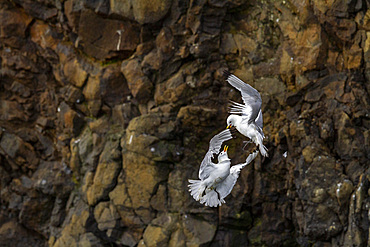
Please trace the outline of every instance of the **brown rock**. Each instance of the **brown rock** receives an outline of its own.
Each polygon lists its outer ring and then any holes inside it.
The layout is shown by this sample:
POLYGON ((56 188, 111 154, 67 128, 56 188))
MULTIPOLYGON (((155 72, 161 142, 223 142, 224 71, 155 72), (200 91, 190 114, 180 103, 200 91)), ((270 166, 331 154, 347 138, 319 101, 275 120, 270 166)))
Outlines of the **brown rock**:
POLYGON ((87 72, 82 68, 81 63, 76 59, 78 58, 74 58, 70 60, 69 60, 64 64, 63 68, 63 72, 66 77, 68 81, 77 87, 81 87, 85 84, 87 77, 87 72))
POLYGON ((356 132, 357 131, 348 127, 351 125, 351 121, 349 117, 345 112, 341 111, 340 111, 335 114, 335 125, 334 127, 337 131, 337 136, 335 144, 336 146, 336 151, 339 156, 345 158, 343 157, 347 157, 354 151, 356 151, 356 149, 360 149, 360 144, 356 140, 355 136, 356 132))
POLYGON ((23 1, 19 2, 19 3, 26 12, 32 16, 45 21, 56 16, 57 14, 57 10, 54 5, 50 4, 50 5, 40 2, 36 2, 29 0, 25 0, 27 1, 23 1))
POLYGON ((342 230, 343 226, 340 220, 330 207, 338 208, 343 201, 341 196, 348 197, 350 189, 348 186, 342 186, 344 182, 339 176, 339 171, 335 169, 335 162, 334 158, 322 154, 318 154, 313 158, 312 163, 309 167, 309 169, 305 168, 305 170, 300 171, 301 176, 303 176, 300 184, 301 188, 298 193, 303 200, 308 200, 321 203, 317 205, 310 205, 303 201, 305 208, 302 213, 306 223, 299 219, 299 223, 303 230, 308 234, 312 234, 322 236, 333 236, 337 234, 342 230), (312 187, 316 186, 322 189, 320 189, 315 191, 312 187), (303 194, 309 192, 308 198, 303 194), (335 198, 335 203, 331 202, 335 198), (320 222, 320 224, 316 224, 315 222, 320 222), (313 217, 312 212, 315 212, 313 217), (323 195, 330 195, 329 197, 323 195))
POLYGON ((0 120, 12 121, 13 120, 27 121, 28 120, 28 116, 23 112, 24 110, 22 106, 18 103, 15 101, 1 100, 0 103, 0 120))
POLYGON ((145 208, 137 208, 139 209, 134 209, 135 214, 139 217, 143 224, 147 225, 152 221, 155 216, 155 214, 152 210, 145 208))
POLYGON ((251 38, 246 35, 244 35, 239 33, 234 35, 233 34, 233 38, 240 54, 241 53, 247 52, 249 53, 254 51, 257 49, 257 45, 255 41, 251 38), (244 45, 247 44, 249 45, 244 45))
MULTIPOLYGON (((369 10, 367 1, 319 0, 262 1, 220 0, 179 1, 113 0, 56 1, 50 0, 15 0, 0 2, 0 61, 1 65, 0 106, 0 245, 43 246, 49 237, 49 246, 209 246, 368 246, 369 159, 370 121, 368 114, 370 66, 369 10), (245 167, 221 210, 207 207, 192 199, 188 191, 188 179, 197 177, 199 166, 213 136, 225 127, 228 99, 240 101, 240 93, 229 86, 222 76, 226 68, 259 90, 263 98, 265 144, 269 149, 270 159, 257 158, 252 166, 245 167), (21 229, 20 223, 33 231, 21 229), (30 168, 34 159, 40 161, 30 168)), ((239 163, 250 153, 241 150, 243 138, 237 137, 228 143, 232 162, 239 163)))
POLYGON ((79 239, 80 235, 83 235, 86 231, 86 225, 89 215, 88 209, 80 204, 75 206, 80 210, 76 210, 75 212, 71 212, 71 216, 69 217, 69 221, 63 229, 59 238, 52 245, 53 247, 72 246, 78 246, 80 240, 79 239))
MULTIPOLYGON (((103 135, 108 132, 110 126, 108 120, 107 116, 102 116, 94 121, 90 121, 88 124, 88 125, 90 129, 93 133, 93 138, 95 138, 95 140, 93 139, 94 144, 98 142, 102 143, 101 142, 100 135, 103 135)), ((116 131, 115 134, 117 133, 116 131)))
POLYGON ((109 196, 111 200, 115 206, 123 206, 127 208, 131 208, 132 207, 132 203, 130 198, 127 192, 127 187, 123 181, 119 181, 119 182, 116 186, 109 194, 109 196))
POLYGON ((147 247, 157 247, 167 245, 169 237, 166 233, 164 229, 160 227, 154 226, 149 225, 146 229, 143 236, 144 241, 147 247))
POLYGON ((163 185, 159 185, 159 186, 156 193, 154 194, 150 200, 150 204, 152 207, 153 208, 158 211, 165 211, 167 208, 167 194, 166 187, 163 185))
POLYGON ((82 92, 79 88, 75 87, 72 85, 68 85, 62 89, 62 92, 65 97, 66 102, 68 102, 74 104, 79 104, 83 102, 84 98, 82 92))
POLYGON ((114 229, 116 225, 119 218, 119 216, 113 205, 108 202, 100 202, 94 209, 94 216, 98 224, 98 226, 99 230, 104 231, 111 229, 114 229))
POLYGON ((159 114, 155 114, 151 113, 137 117, 132 120, 127 128, 126 137, 122 140, 122 144, 128 151, 136 153, 142 155, 155 161, 172 161, 179 156, 178 151, 179 153, 176 143, 167 142, 160 139, 163 138, 172 138, 175 130, 175 124, 176 123, 172 122, 161 124, 161 118, 159 114), (157 136, 153 136, 154 133, 157 136))
POLYGON ((44 240, 40 237, 36 236, 30 232, 27 228, 24 227, 15 220, 11 220, 4 222, 4 218, 1 218, 0 231, 0 238, 2 241, 2 245, 7 246, 42 246, 46 244, 44 240))
POLYGON ((79 157, 79 153, 78 142, 76 142, 76 139, 72 138, 70 143, 70 147, 71 155, 69 165, 70 169, 73 171, 77 178, 78 176, 79 178, 81 166, 81 162, 79 157))
POLYGON ((110 66, 105 69, 100 78, 100 94, 102 99, 104 103, 113 108, 115 106, 120 105, 124 102, 129 101, 130 95, 130 91, 124 77, 120 71, 120 69, 118 64, 114 66, 110 66))
POLYGON ((47 195, 52 195, 56 197, 64 198, 67 197, 72 190, 74 185, 70 179, 69 171, 62 170, 58 162, 50 162, 42 161, 35 172, 32 177, 33 187, 38 190, 47 195))
POLYGON ((143 156, 139 156, 132 152, 124 154, 125 158, 123 161, 123 169, 125 170, 126 176, 125 181, 127 185, 127 190, 132 202, 132 207, 136 209, 143 208, 150 208, 150 204, 149 202, 155 189, 158 184, 166 179, 168 174, 168 168, 161 166, 157 166, 154 162, 143 156), (138 190, 141 193, 137 193, 138 190))
POLYGON ((33 19, 25 13, 22 9, 15 8, 9 4, 3 4, 0 13, 0 21, 2 24, 0 30, 0 38, 3 42, 12 47, 20 47, 22 44, 22 40, 26 35, 26 30, 28 26, 33 19))
POLYGON ((150 68, 154 70, 158 70, 161 68, 163 61, 163 57, 161 53, 156 49, 154 49, 146 55, 143 60, 141 64, 143 68, 149 67, 150 68))
POLYGON ((276 78, 261 78, 263 79, 256 80, 256 82, 254 84, 255 88, 262 94, 276 95, 284 92, 286 88, 285 84, 280 80, 276 78))
POLYGON ((160 84, 157 84, 154 96, 157 105, 160 105, 164 103, 177 103, 182 100, 186 99, 189 94, 189 87, 185 81, 185 76, 183 72, 184 71, 180 71, 177 73, 165 82, 160 84))
POLYGON ((86 165, 87 164, 92 165, 93 163, 93 157, 97 154, 94 154, 93 150, 94 146, 93 139, 93 134, 89 128, 85 128, 82 133, 81 133, 77 139, 73 140, 73 144, 72 142, 71 145, 77 145, 77 149, 78 153, 77 154, 81 163, 86 165))
POLYGON ((317 0, 312 1, 314 2, 315 6, 320 12, 325 13, 331 8, 335 1, 325 2, 324 2, 317 0))
POLYGON ((132 2, 131 0, 127 1, 121 1, 111 0, 109 1, 110 5, 110 13, 122 16, 132 20, 134 20, 134 15, 132 7, 132 2))
POLYGON ((82 10, 79 23, 78 34, 82 42, 81 44, 85 52, 91 56, 101 60, 117 56, 121 56, 125 58, 129 57, 132 54, 139 42, 139 33, 137 24, 127 21, 112 20, 100 17, 100 16, 89 10, 82 10), (101 37, 98 39, 95 37, 101 37))
POLYGON ((59 114, 60 114, 62 123, 64 127, 67 131, 75 136, 77 136, 80 132, 81 131, 83 126, 84 126, 84 121, 80 116, 78 113, 73 110, 64 102, 62 102, 58 108, 59 114))
POLYGON ((56 39, 57 33, 48 25, 40 21, 36 21, 32 26, 30 32, 32 41, 36 43, 42 47, 43 49, 49 48, 56 51, 56 47, 60 41, 60 40, 56 39))
POLYGON ((44 227, 49 223, 51 216, 52 211, 54 204, 54 198, 46 196, 41 193, 35 192, 37 191, 32 191, 29 196, 24 199, 21 210, 19 214, 19 218, 20 222, 28 228, 37 230, 42 233, 46 234, 44 227))
POLYGON ((139 135, 131 134, 130 132, 130 134, 126 136, 126 142, 127 144, 125 146, 129 151, 133 152, 150 157, 153 157, 152 153, 156 152, 154 145, 160 141, 157 137, 143 134, 139 135))
POLYGON ((339 204, 341 205, 348 202, 348 200, 354 189, 353 185, 351 181, 347 179, 345 179, 336 184, 333 191, 335 190, 335 196, 337 197, 338 201, 339 204))
POLYGON ((323 90, 320 88, 313 90, 309 92, 305 95, 304 100, 308 102, 316 102, 320 100, 320 99, 324 94, 323 90))
POLYGON ((101 246, 102 244, 99 238, 92 233, 91 232, 87 232, 89 233, 82 234, 79 238, 78 246, 86 246, 88 247, 101 246))
POLYGON ((126 127, 133 118, 138 116, 139 114, 139 112, 137 108, 130 102, 126 103, 125 103, 117 105, 112 109, 112 116, 114 123, 120 124, 122 126, 126 127))
MULTIPOLYGON (((291 47, 284 47, 287 48, 282 50, 282 54, 280 57, 280 63, 279 70, 280 74, 286 75, 290 75, 294 69, 294 60, 293 55, 292 53, 287 51, 291 47)), ((288 46, 286 45, 284 44, 284 46, 288 46)))
POLYGON ((39 163, 39 159, 36 155, 35 151, 31 144, 23 141, 22 139, 15 135, 7 132, 3 132, 1 136, 0 144, 3 154, 11 159, 10 162, 14 162, 19 166, 24 166, 30 169, 35 169, 39 163))
POLYGON ((124 244, 124 245, 132 247, 137 246, 139 246, 139 242, 142 236, 143 229, 139 229, 137 230, 126 230, 123 234, 120 240, 120 243, 124 244))
POLYGON ((64 12, 67 18, 69 26, 71 27, 73 32, 77 33, 80 14, 81 10, 83 7, 82 3, 77 1, 72 0, 68 0, 64 2, 64 12))
POLYGON ((103 108, 102 107, 102 100, 98 99, 99 100, 89 100, 87 103, 88 116, 97 118, 100 112, 103 108))
POLYGON ((168 206, 170 210, 176 211, 176 209, 180 208, 184 208, 190 202, 191 198, 187 190, 182 189, 186 188, 188 184, 187 180, 181 179, 184 177, 192 177, 192 174, 190 169, 177 169, 175 170, 170 172, 168 179, 168 206))
POLYGON ((346 50, 345 50, 343 54, 344 56, 344 66, 348 69, 355 69, 360 67, 362 60, 362 55, 363 49, 357 46, 354 46, 350 48, 352 49, 346 50))
POLYGON ((132 59, 126 61, 122 63, 121 70, 125 77, 127 81, 128 87, 130 90, 133 97, 137 99, 140 103, 146 103, 149 99, 151 95, 152 88, 153 86, 150 80, 146 77, 142 71, 139 61, 136 59, 132 59))
POLYGON ((187 106, 180 108, 177 118, 181 120, 183 125, 188 127, 193 126, 203 126, 210 125, 209 121, 208 120, 216 117, 217 111, 216 109, 213 109, 200 106, 187 106))
POLYGON ((156 1, 139 0, 137 1, 131 0, 123 2, 112 0, 110 2, 110 10, 112 14, 119 15, 132 20, 136 20, 139 24, 153 23, 158 21, 164 17, 167 13, 171 5, 172 1, 170 0, 161 1, 155 0, 156 1))
POLYGON ((345 81, 346 77, 339 78, 335 78, 335 77, 331 79, 333 80, 328 82, 330 83, 324 87, 324 92, 328 98, 332 98, 333 97, 338 100, 341 100, 343 95, 344 95, 345 81))
POLYGON ((23 97, 28 98, 31 94, 31 89, 25 85, 17 81, 14 81, 10 88, 11 91, 23 97))
MULTIPOLYGON (((356 246, 357 245, 361 245, 363 242, 362 237, 362 233, 361 229, 355 219, 356 219, 356 207, 357 207, 355 199, 357 199, 356 196, 357 193, 354 193, 352 197, 353 198, 350 202, 349 211, 348 230, 345 232, 344 237, 344 245, 352 245, 356 246)), ((362 189, 363 188, 358 187, 360 193, 362 189)), ((363 203, 361 202, 360 206, 363 203)))
POLYGON ((184 229, 184 233, 187 239, 187 244, 190 245, 200 245, 208 243, 212 240, 216 232, 216 230, 217 226, 211 222, 200 220, 193 217, 189 215, 186 215, 183 223, 184 229))
POLYGON ((162 29, 156 38, 156 44, 157 48, 161 53, 165 61, 169 59, 174 53, 177 47, 176 43, 170 29, 168 28, 162 28, 162 29))
POLYGON ((298 33, 296 40, 296 56, 292 57, 292 61, 298 68, 299 72, 314 69, 317 63, 320 58, 320 53, 322 44, 321 31, 321 26, 319 25, 312 24, 302 31, 298 33))
POLYGON ((221 35, 221 41, 220 52, 223 54, 227 54, 231 53, 236 54, 238 50, 237 44, 236 43, 234 39, 232 34, 228 33, 221 35))
POLYGON ((186 245, 186 238, 184 232, 183 233, 182 229, 179 229, 177 230, 171 234, 171 238, 170 238, 168 246, 171 247, 185 247, 186 245))
POLYGON ((171 6, 172 1, 171 0, 167 0, 163 1, 159 0, 150 1, 146 0, 139 0, 137 1, 131 1, 134 16, 136 21, 140 23, 140 24, 151 23, 157 22, 165 16, 171 6))
POLYGON ((299 90, 307 86, 307 84, 308 86, 310 82, 306 77, 302 76, 298 76, 296 79, 296 81, 295 81, 297 89, 299 90))
MULTIPOLYGON (((145 114, 147 115, 142 115, 131 120, 128 127, 127 128, 127 132, 134 132, 138 134, 154 135, 157 131, 153 128, 157 128, 160 126, 161 122, 161 116, 158 114, 145 114)), ((126 136, 127 142, 128 145, 130 143, 129 139, 132 138, 128 135, 126 136)))
POLYGON ((94 77, 90 76, 87 81, 86 85, 83 90, 83 93, 87 101, 93 100, 97 100, 101 98, 100 96, 101 90, 101 82, 99 77, 94 77))
POLYGON ((117 161, 117 155, 119 158, 118 150, 117 150, 119 143, 117 142, 107 142, 103 151, 100 157, 99 163, 96 170, 91 186, 87 190, 86 194, 89 205, 94 205, 100 200, 108 195, 109 191, 113 188, 120 170, 121 164, 117 161))

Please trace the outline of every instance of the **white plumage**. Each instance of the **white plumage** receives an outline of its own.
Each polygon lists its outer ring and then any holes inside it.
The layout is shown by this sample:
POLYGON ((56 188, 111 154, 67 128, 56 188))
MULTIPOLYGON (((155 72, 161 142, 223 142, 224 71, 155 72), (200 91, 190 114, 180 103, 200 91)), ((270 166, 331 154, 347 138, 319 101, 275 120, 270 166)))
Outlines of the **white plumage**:
POLYGON ((263 121, 261 109, 262 101, 261 97, 258 91, 229 72, 225 71, 224 73, 226 80, 231 85, 240 91, 241 93, 244 104, 241 104, 236 102, 232 102, 229 113, 231 113, 227 119, 227 124, 228 128, 234 126, 242 134, 247 137, 256 144, 259 148, 261 154, 266 157, 268 156, 267 149, 263 144, 264 134, 262 129, 263 127, 263 121))
POLYGON ((224 198, 230 193, 236 182, 242 168, 251 162, 256 157, 258 152, 255 152, 249 155, 245 163, 230 167, 231 162, 227 154, 227 146, 225 146, 223 151, 218 156, 218 163, 216 164, 212 162, 213 154, 218 154, 223 142, 232 139, 231 131, 227 129, 216 135, 211 139, 209 149, 204 158, 200 166, 199 175, 200 180, 188 180, 190 184, 188 184, 190 193, 195 200, 210 207, 222 206, 220 205, 225 202, 224 198))

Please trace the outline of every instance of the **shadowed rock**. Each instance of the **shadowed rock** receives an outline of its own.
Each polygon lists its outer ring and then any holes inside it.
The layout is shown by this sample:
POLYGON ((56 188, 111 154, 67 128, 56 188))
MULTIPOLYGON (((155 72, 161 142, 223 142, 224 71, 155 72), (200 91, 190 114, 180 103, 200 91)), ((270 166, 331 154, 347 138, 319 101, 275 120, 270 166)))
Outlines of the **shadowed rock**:
MULTIPOLYGON (((368 217, 370 178, 369 173, 370 122, 369 113, 370 46, 368 1, 271 1, 210 0, 188 1, 131 0, 127 1, 101 0, 32 1, 28 0, 13 0, 0 2, 0 199, 0 245, 29 246, 190 246, 369 246, 369 221, 368 217), (187 189, 187 179, 195 177, 211 137, 225 128, 228 100, 240 101, 240 95, 223 80, 222 73, 226 69, 260 91, 263 103, 265 143, 269 150, 269 159, 258 157, 243 170, 226 203, 219 209, 204 207, 192 199, 187 189)), ((256 148, 252 143, 242 152, 242 137, 237 135, 228 145, 233 163, 241 163, 256 148)))

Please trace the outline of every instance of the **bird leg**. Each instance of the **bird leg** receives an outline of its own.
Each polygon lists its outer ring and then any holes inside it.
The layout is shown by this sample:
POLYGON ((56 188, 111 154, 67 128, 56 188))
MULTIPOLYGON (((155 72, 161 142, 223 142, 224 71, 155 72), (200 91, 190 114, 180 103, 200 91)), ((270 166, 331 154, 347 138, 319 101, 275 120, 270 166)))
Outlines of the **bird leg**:
POLYGON ((245 147, 251 142, 251 140, 249 141, 244 141, 242 142, 246 144, 243 146, 242 150, 245 151, 245 147))

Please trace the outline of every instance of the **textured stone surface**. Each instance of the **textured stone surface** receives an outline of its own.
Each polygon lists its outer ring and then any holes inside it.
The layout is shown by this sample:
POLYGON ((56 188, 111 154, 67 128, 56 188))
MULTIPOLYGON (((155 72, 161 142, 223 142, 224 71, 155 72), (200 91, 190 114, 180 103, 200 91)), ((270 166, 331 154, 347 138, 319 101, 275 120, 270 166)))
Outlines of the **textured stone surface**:
POLYGON ((122 65, 121 70, 125 77, 127 81, 128 87, 133 97, 139 101, 141 103, 147 103, 151 95, 151 91, 153 86, 151 82, 147 76, 145 76, 140 65, 138 60, 137 59, 133 59, 123 62, 122 65))
POLYGON ((9 46, 14 47, 18 47, 23 44, 23 40, 26 36, 26 30, 29 24, 32 20, 32 17, 28 15, 22 10, 20 11, 12 5, 6 3, 2 3, 2 7, 0 13, 0 20, 2 24, 0 34, 0 38, 3 42, 9 46))
MULTIPOLYGON (((6 246, 281 246, 370 246, 369 234, 370 180, 369 160, 370 134, 369 104, 370 76, 370 16, 368 1, 315 0, 267 1, 202 0, 198 1, 164 0, 96 1, 7 0, 0 2, 0 243, 6 246), (224 128, 229 100, 241 101, 239 92, 228 85, 221 75, 226 68, 260 91, 263 101, 265 144, 269 150, 269 159, 258 158, 243 170, 233 190, 220 209, 208 208, 191 199, 187 186, 189 178, 195 179, 211 138, 224 128)), ((243 139, 236 133, 236 139, 228 141, 230 157, 235 164, 243 162, 248 153, 241 150, 243 139)))
POLYGON ((88 54, 99 59, 109 58, 120 55, 126 57, 128 57, 135 49, 139 41, 138 25, 128 22, 107 19, 103 18, 89 10, 82 10, 78 27, 78 34, 81 40, 84 51, 88 54))
POLYGON ((112 14, 116 14, 127 18, 135 20, 141 24, 149 23, 153 23, 158 21, 164 17, 167 13, 171 6, 172 0, 156 0, 152 1, 142 0, 137 0, 120 1, 110 0, 110 10, 112 14))

